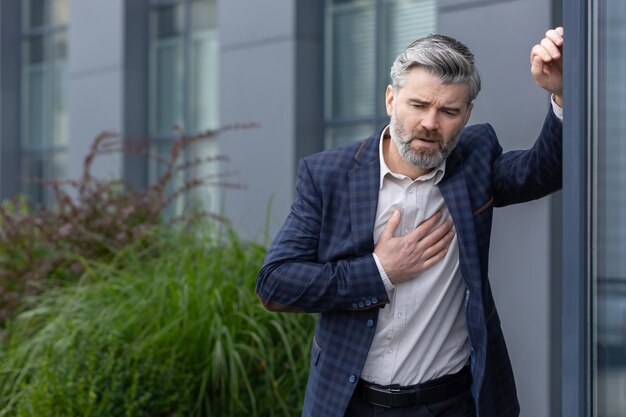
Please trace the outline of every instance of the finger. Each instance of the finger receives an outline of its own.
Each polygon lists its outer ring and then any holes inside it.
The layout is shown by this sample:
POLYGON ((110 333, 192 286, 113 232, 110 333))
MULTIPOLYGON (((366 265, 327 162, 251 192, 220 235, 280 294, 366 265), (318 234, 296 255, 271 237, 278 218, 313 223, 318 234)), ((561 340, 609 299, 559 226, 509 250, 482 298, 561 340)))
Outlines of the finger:
POLYGON ((392 238, 394 233, 400 222, 400 214, 399 210, 395 210, 390 218, 387 223, 378 241, 386 241, 392 238))
POLYGON ((443 249, 431 257, 426 260, 422 263, 422 270, 425 270, 430 268, 442 260, 443 260, 448 251, 448 247, 444 247, 443 249))
POLYGON ((422 222, 419 226, 406 236, 409 239, 417 242, 424 238, 441 218, 441 212, 438 212, 426 220, 422 222))
POLYGON ((555 44, 553 40, 547 38, 543 38, 541 42, 541 46, 549 53, 552 59, 556 59, 560 58, 561 54, 559 47, 555 44))
POLYGON ((535 58, 536 57, 540 58, 543 62, 548 62, 552 61, 552 57, 549 52, 543 45, 537 44, 531 50, 531 64, 535 58))
POLYGON ((549 30, 546 32, 545 37, 549 39, 553 42, 558 46, 562 45, 564 40, 563 37, 564 33, 562 27, 557 27, 559 28, 549 30))
POLYGON ((536 80, 543 75, 544 64, 543 60, 539 57, 535 56, 532 61, 531 69, 531 73, 536 80))
POLYGON ((562 27, 557 27, 555 30, 563 37, 564 35, 564 28, 562 27))
MULTIPOLYGON (((451 232, 453 224, 451 220, 447 220, 447 221, 438 226, 429 233, 429 234, 419 241, 417 246, 418 250, 426 251, 430 248, 435 246, 451 232)), ((445 247, 445 241, 444 244, 445 247)))
POLYGON ((455 235, 455 231, 451 228, 442 238, 423 252, 422 259, 427 260, 437 255, 443 250, 448 248, 453 239, 455 235))

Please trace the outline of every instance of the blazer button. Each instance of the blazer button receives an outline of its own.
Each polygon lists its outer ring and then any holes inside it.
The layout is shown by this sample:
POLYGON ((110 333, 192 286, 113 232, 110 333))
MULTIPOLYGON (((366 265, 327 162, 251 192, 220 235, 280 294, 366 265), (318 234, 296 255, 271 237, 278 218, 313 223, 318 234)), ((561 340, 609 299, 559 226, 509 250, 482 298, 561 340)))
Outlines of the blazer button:
POLYGON ((376 304, 378 303, 378 299, 376 297, 372 297, 371 300, 372 304, 376 304))
POLYGON ((358 307, 358 304, 356 303, 352 303, 352 307, 355 309, 359 308, 358 307))
POLYGON ((366 299, 365 304, 365 305, 369 307, 370 305, 371 307, 372 303, 370 299, 366 299))
POLYGON ((374 321, 373 319, 369 319, 366 324, 368 328, 372 328, 374 325, 374 321))
POLYGON ((357 379, 355 375, 353 374, 351 374, 348 379, 350 383, 355 383, 357 379))
POLYGON ((363 301, 359 301, 358 303, 358 307, 360 308, 364 308, 365 306, 365 305, 363 301))

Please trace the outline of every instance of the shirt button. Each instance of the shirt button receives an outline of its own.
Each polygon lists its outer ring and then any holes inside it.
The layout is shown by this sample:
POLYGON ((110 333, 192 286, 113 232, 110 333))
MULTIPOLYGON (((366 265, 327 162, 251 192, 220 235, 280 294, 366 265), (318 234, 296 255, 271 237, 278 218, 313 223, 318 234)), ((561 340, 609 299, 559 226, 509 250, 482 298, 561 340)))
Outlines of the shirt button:
POLYGON ((370 319, 369 319, 366 324, 368 328, 372 328, 374 325, 374 320, 370 319))
POLYGON ((355 383, 357 378, 356 377, 354 374, 351 374, 348 379, 350 383, 355 383))

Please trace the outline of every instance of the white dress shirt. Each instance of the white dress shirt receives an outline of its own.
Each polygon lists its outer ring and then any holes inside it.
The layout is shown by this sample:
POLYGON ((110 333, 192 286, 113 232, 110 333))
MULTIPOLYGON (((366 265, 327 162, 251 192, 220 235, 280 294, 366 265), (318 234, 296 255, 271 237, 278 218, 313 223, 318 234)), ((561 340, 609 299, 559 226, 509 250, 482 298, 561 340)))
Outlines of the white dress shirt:
MULTIPOLYGON (((469 360, 468 333, 465 320, 464 303, 465 286, 459 268, 459 253, 457 236, 455 235, 443 260, 413 279, 395 285, 390 282, 377 256, 374 257, 391 302, 379 311, 377 328, 361 376, 364 380, 383 385, 398 384, 404 386, 413 385, 459 371, 469 360)), ((414 180, 406 176, 391 172, 385 162, 383 154, 383 142, 390 140, 387 126, 381 135, 379 150, 380 166, 380 190, 373 235, 375 245, 395 209, 401 210, 402 218, 396 232, 397 236, 407 234, 438 211, 442 213, 440 224, 451 217, 437 185, 444 175, 446 166, 445 160, 437 169, 414 180)), ((552 100, 552 108, 558 119, 563 121, 563 109, 552 100)))
MULTIPOLYGON (((379 261, 375 257, 391 302, 379 311, 377 329, 361 377, 367 381, 385 385, 392 384, 411 385, 459 371, 469 360, 468 336, 463 305, 465 286, 460 274, 458 244, 455 236, 444 259, 415 278, 395 285, 389 281, 379 261)), ((374 242, 377 243, 390 217, 397 208, 402 212, 401 220, 395 235, 406 235, 439 210, 443 214, 440 223, 448 219, 450 215, 437 185, 445 173, 445 162, 435 170, 413 181, 409 177, 391 172, 384 160, 382 149, 383 141, 390 140, 387 127, 381 136, 380 149, 380 188, 374 230, 374 242)))

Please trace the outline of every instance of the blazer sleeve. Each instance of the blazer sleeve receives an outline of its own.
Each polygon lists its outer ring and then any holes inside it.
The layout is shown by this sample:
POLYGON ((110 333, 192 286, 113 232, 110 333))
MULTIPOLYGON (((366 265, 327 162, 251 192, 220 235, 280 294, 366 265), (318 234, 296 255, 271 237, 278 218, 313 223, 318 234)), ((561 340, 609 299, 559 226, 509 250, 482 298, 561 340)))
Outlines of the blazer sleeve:
POLYGON ((296 185, 296 196, 289 215, 270 246, 264 264, 258 274, 256 285, 257 294, 266 308, 273 311, 316 312, 325 312, 335 310, 358 310, 378 307, 389 301, 386 291, 372 254, 321 262, 318 255, 320 245, 330 245, 325 237, 320 235, 322 221, 331 222, 342 214, 325 212, 323 195, 315 183, 305 160, 301 160, 299 164, 296 185))
POLYGON ((540 198, 560 189, 562 185, 562 123, 550 109, 538 138, 534 144, 529 150, 521 151, 513 151, 502 153, 502 149, 495 138, 495 133, 491 132, 495 142, 496 156, 493 167, 494 205, 501 206, 528 201, 540 198))

